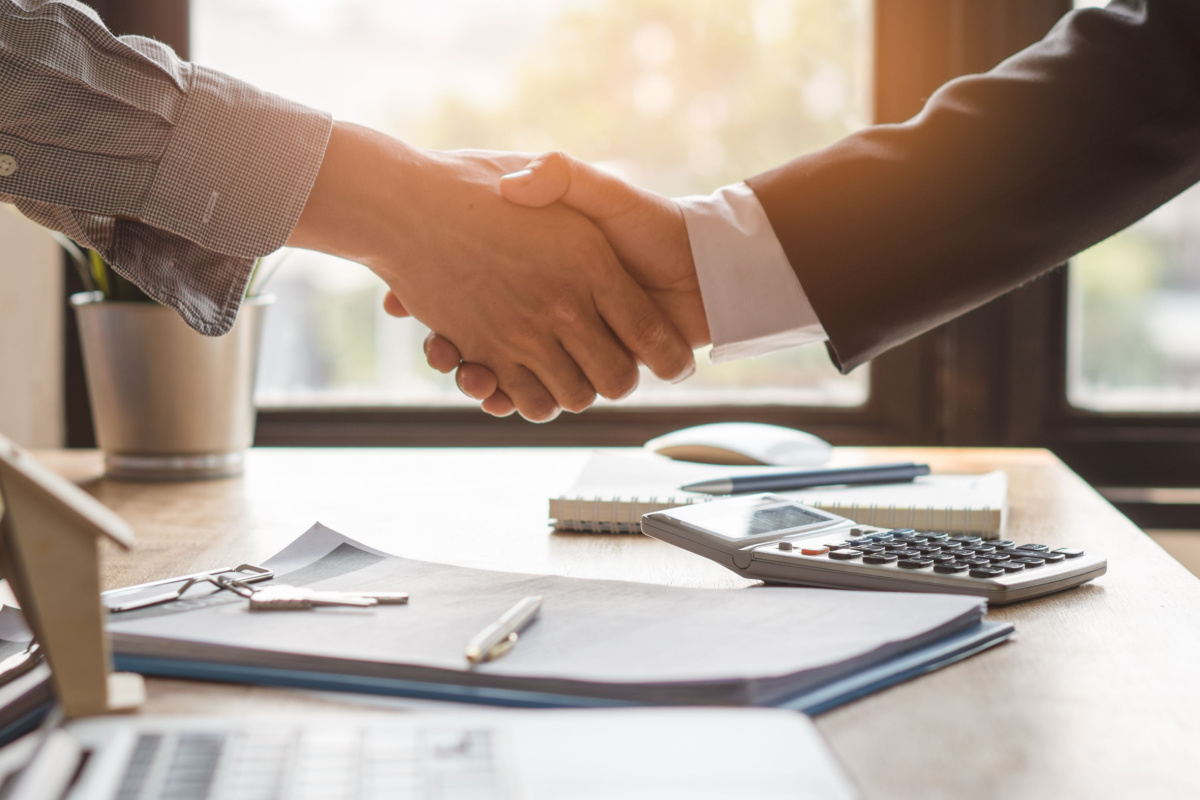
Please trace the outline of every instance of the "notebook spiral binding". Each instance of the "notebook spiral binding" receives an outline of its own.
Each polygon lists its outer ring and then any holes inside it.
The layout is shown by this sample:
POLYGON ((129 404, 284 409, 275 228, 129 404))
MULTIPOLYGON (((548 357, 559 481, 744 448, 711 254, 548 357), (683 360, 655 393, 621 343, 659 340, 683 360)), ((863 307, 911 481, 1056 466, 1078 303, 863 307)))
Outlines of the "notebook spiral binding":
MULTIPOLYGON (((550 513, 556 531, 619 534, 640 534, 640 519, 643 514, 670 508, 712 501, 721 498, 692 496, 604 497, 590 497, 560 498, 550 501, 550 513)), ((810 503, 822 509, 866 525, 890 528, 908 527, 982 536, 995 539, 999 535, 989 524, 996 510, 989 506, 949 508, 930 505, 925 507, 852 503, 846 506, 810 503)))

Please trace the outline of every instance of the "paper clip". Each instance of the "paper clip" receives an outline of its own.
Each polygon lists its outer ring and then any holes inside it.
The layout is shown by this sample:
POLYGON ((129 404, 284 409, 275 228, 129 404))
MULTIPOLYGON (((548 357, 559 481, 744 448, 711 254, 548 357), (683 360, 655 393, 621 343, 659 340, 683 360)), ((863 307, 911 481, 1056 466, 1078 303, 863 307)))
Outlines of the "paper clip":
POLYGON ((273 571, 259 566, 248 564, 242 564, 232 568, 224 568, 191 575, 167 579, 151 583, 105 593, 105 596, 124 592, 141 591, 154 586, 181 583, 178 589, 132 600, 123 603, 105 604, 108 611, 112 613, 121 613, 159 605, 183 599, 184 595, 193 587, 201 583, 215 585, 218 591, 228 590, 247 598, 248 584, 269 580, 275 576, 273 571), (229 576, 233 574, 238 574, 237 579, 229 576))

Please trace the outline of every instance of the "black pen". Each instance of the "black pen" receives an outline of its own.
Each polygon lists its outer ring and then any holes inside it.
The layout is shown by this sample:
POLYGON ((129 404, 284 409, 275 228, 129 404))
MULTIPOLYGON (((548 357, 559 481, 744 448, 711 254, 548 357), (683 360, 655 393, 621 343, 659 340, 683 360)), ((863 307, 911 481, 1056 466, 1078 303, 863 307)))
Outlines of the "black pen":
POLYGON ((852 484, 867 484, 911 481, 917 477, 930 474, 930 468, 927 464, 900 463, 850 468, 826 469, 784 473, 764 474, 708 480, 681 486, 681 490, 716 495, 780 491, 813 487, 852 484))

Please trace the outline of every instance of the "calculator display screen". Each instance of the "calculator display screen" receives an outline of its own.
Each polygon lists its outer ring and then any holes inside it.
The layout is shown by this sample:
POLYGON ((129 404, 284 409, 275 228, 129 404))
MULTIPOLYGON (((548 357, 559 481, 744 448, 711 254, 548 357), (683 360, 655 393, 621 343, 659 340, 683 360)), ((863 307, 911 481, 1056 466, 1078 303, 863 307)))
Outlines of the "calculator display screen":
MULTIPOLYGON (((795 505, 773 505, 771 506, 723 508, 719 514, 711 513, 706 515, 702 523, 705 528, 727 539, 746 539, 777 531, 806 526, 818 523, 828 522, 831 518, 795 505)), ((706 511, 715 511, 715 507, 708 507, 706 511)))

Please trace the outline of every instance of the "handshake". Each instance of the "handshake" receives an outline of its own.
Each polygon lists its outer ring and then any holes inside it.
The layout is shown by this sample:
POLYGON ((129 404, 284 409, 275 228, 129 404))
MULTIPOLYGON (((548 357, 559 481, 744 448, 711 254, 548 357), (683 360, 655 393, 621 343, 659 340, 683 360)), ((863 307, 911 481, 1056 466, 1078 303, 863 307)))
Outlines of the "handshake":
POLYGON ((600 395, 613 400, 628 396, 637 386, 640 362, 661 378, 679 382, 695 372, 693 349, 711 341, 683 214, 672 200, 627 184, 584 163, 557 153, 537 157, 477 151, 439 153, 417 149, 368 129, 337 123, 308 202, 288 243, 346 257, 370 267, 389 285, 384 310, 395 316, 414 316, 432 329, 424 347, 430 365, 443 372, 457 371, 458 386, 494 416, 518 413, 532 421, 552 420, 563 410, 582 412, 600 395))

